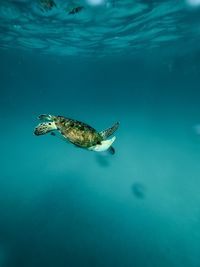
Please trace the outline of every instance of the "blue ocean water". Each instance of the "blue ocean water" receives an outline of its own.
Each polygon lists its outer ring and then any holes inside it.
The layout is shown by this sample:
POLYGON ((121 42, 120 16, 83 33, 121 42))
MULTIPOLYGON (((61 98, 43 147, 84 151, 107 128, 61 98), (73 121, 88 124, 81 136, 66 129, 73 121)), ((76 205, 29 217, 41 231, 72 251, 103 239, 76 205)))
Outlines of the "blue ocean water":
POLYGON ((180 267, 200 267, 200 261, 200 134, 200 52, 199 48, 200 34, 200 8, 197 1, 162 0, 127 0, 83 1, 67 1, 55 0, 55 6, 48 9, 50 1, 0 0, 0 7, 0 139, 1 155, 0 190, 0 267, 180 267), (100 131, 113 125, 117 121, 121 122, 116 134, 115 155, 91 152, 76 147, 50 135, 34 136, 33 131, 38 122, 37 116, 44 113, 64 116, 84 121, 100 131), (76 7, 83 7, 80 12, 69 14, 76 7))

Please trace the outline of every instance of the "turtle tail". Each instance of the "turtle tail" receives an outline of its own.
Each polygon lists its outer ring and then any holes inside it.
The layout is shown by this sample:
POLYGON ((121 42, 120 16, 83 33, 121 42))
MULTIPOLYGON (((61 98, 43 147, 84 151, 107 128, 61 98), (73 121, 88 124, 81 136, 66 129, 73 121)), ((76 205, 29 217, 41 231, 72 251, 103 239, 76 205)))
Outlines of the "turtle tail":
POLYGON ((116 123, 111 127, 107 129, 100 132, 100 134, 104 140, 108 138, 110 136, 117 130, 119 126, 119 122, 116 123))

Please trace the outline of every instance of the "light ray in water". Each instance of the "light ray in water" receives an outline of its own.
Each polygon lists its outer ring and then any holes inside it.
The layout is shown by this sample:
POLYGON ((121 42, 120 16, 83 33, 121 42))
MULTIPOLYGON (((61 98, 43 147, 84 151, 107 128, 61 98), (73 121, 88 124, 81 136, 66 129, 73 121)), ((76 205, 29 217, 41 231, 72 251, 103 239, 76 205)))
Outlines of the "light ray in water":
POLYGON ((105 0, 87 0, 88 4, 93 5, 101 5, 105 3, 105 0))
POLYGON ((187 3, 192 6, 200 6, 200 0, 187 0, 187 3))

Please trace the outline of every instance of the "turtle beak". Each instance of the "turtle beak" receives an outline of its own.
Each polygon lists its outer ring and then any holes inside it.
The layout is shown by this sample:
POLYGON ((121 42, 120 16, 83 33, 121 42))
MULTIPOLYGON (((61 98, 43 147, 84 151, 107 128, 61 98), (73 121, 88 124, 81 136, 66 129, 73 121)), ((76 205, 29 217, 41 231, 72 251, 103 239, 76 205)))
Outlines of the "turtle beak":
POLYGON ((43 124, 39 124, 34 130, 34 134, 37 136, 45 134, 45 133, 44 129, 43 124))
POLYGON ((37 137, 38 136, 41 134, 38 130, 38 128, 35 128, 34 133, 37 137))

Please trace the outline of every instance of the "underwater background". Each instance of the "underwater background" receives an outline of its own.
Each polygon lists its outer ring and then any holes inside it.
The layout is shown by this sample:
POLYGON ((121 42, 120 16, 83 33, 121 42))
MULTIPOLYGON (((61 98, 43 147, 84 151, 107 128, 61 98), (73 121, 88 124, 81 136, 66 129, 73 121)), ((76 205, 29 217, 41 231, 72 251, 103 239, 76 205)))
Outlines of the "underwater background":
POLYGON ((200 82, 200 7, 197 0, 180 1, 176 0, 147 0, 63 1, 55 0, 56 6, 51 6, 49 1, 20 1, 0 0, 0 134, 1 160, 0 183, 0 267, 162 267, 200 267, 200 259, 200 82), (113 125, 117 121, 121 122, 116 134, 115 155, 91 152, 77 148, 49 135, 37 137, 33 135, 34 127, 39 123, 37 116, 44 113, 64 116, 84 121, 100 131, 113 125), (68 14, 79 6, 84 8, 74 14, 68 14))

